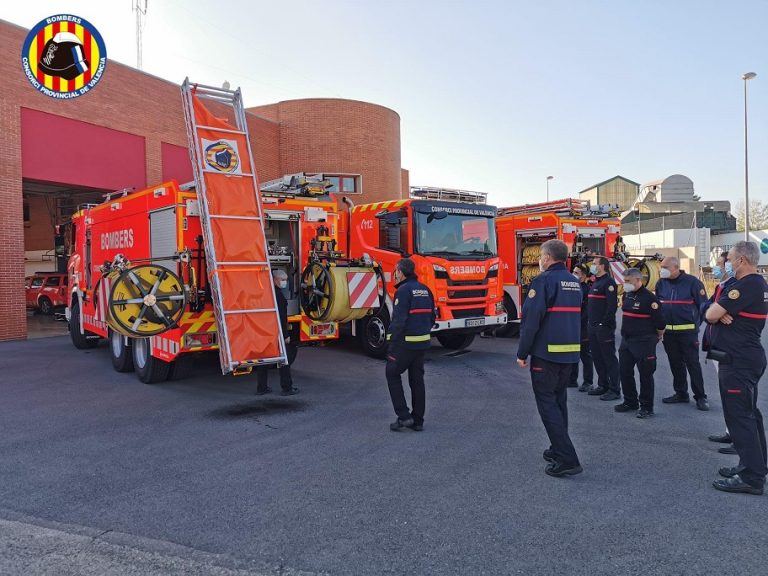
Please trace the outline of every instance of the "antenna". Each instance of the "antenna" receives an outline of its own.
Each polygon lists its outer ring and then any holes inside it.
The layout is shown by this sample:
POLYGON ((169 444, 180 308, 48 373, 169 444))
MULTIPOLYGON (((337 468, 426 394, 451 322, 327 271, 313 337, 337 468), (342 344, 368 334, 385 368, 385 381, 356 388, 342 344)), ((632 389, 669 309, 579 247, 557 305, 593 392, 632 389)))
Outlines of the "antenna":
POLYGON ((144 23, 144 17, 146 16, 148 0, 133 0, 133 9, 136 13, 136 39, 137 61, 137 68, 141 71, 143 66, 142 57, 142 34, 144 23))

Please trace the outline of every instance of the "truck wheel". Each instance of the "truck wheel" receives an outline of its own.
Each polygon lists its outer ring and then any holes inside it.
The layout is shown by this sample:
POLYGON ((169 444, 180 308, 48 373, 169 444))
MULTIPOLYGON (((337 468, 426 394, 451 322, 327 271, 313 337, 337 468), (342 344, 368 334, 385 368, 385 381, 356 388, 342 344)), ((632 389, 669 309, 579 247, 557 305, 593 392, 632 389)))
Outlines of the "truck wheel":
POLYGON ((92 337, 97 336, 89 332, 81 333, 80 330, 80 318, 79 303, 76 298, 72 303, 70 309, 70 319, 68 327, 69 327, 70 336, 74 346, 78 349, 88 349, 95 348, 98 344, 98 337, 92 337))
POLYGON ((511 297, 507 294, 504 294, 503 303, 508 319, 507 324, 495 330, 496 337, 515 337, 519 335, 520 323, 512 320, 517 320, 517 310, 511 297))
POLYGON ((177 356, 175 360, 167 364, 170 366, 168 370, 167 380, 172 381, 185 379, 190 376, 193 370, 193 357, 189 354, 182 354, 184 355, 177 356))
POLYGON ((436 337, 441 345, 445 348, 455 350, 463 349, 469 346, 473 341, 475 337, 475 334, 442 334, 438 333, 436 337))
POLYGON ((386 355, 387 345, 386 336, 390 321, 388 310, 384 306, 375 314, 364 318, 358 321, 358 331, 361 344, 365 352, 370 356, 376 358, 382 358, 386 355))
POLYGON ((53 311, 53 306, 51 300, 44 296, 39 299, 38 305, 40 313, 46 315, 51 315, 53 311))
POLYGON ((138 377, 143 383, 152 384, 166 380, 170 369, 170 363, 158 359, 152 356, 150 352, 150 342, 148 338, 137 338, 132 340, 131 348, 133 353, 133 361, 135 370, 138 377))
POLYGON ((122 335, 110 329, 108 332, 109 348, 113 367, 115 371, 123 373, 133 371, 134 367, 131 346, 125 342, 126 338, 122 335))

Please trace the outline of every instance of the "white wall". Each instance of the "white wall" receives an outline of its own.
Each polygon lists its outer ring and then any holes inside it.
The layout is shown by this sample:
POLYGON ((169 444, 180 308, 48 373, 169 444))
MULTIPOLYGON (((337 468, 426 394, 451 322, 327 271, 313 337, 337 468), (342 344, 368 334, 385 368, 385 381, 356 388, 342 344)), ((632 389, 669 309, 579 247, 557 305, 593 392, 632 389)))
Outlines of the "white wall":
POLYGON ((630 254, 646 254, 651 253, 655 250, 676 249, 680 258, 694 258, 692 269, 687 271, 693 273, 698 273, 698 267, 708 265, 711 252, 711 238, 710 229, 704 228, 695 229, 672 229, 635 235, 622 236, 630 254))
MULTIPOLYGON (((711 258, 713 262, 721 252, 729 250, 736 242, 744 240, 744 231, 715 235, 711 236, 711 258)), ((750 233, 750 241, 756 242, 761 247, 759 266, 768 266, 768 230, 752 230, 750 233)))

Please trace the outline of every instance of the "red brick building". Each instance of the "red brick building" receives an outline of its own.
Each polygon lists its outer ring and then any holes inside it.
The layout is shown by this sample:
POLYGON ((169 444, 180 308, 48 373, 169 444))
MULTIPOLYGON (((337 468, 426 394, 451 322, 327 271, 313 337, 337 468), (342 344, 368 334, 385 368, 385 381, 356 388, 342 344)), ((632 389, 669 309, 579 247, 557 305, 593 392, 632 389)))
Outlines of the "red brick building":
MULTIPOLYGON (((132 187, 139 189, 172 178, 184 182, 192 179, 179 85, 109 61, 103 77, 92 92, 71 100, 55 100, 36 91, 24 76, 19 56, 0 59, 0 76, 4 79, 0 102, 0 295, 0 340, 26 338, 24 291, 25 271, 53 269, 54 225, 64 219, 79 203, 100 201, 102 193, 132 187)), ((262 182, 290 173, 300 172, 329 174, 341 193, 356 194, 355 201, 378 201, 400 197, 408 191, 408 174, 400 165, 400 120, 397 113, 379 105, 343 99, 303 99, 249 108, 248 121, 255 163, 262 182)), ((28 30, 0 20, 0 54, 20 55, 28 30)))

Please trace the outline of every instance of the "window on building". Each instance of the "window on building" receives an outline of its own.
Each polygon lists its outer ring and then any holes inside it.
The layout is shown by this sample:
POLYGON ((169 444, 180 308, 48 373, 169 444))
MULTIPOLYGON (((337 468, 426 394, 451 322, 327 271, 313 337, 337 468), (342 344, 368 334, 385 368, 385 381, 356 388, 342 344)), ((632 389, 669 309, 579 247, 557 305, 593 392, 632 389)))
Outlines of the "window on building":
POLYGON ((332 187, 327 190, 330 192, 337 193, 356 194, 361 193, 360 186, 360 175, 336 175, 324 174, 324 177, 331 182, 332 187))
POLYGON ((28 203, 24 201, 23 206, 23 221, 26 223, 30 222, 31 218, 30 207, 28 203))

